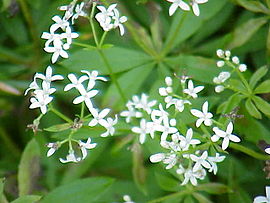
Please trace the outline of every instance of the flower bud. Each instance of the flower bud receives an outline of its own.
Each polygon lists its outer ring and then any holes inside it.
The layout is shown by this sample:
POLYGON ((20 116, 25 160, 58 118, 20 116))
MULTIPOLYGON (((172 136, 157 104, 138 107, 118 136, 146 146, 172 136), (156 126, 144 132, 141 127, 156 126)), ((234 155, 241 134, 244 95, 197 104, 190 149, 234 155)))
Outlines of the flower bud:
POLYGON ((240 72, 245 72, 247 70, 247 66, 244 64, 240 64, 238 68, 240 72))

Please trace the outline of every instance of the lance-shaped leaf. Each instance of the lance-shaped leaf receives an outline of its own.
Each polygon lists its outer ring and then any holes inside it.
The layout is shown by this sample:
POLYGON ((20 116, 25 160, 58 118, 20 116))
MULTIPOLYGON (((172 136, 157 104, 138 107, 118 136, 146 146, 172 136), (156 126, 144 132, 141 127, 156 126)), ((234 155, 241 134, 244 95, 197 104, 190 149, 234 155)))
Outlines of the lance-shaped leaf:
POLYGON ((193 197, 197 200, 198 200, 199 203, 214 203, 212 201, 207 198, 207 197, 202 195, 202 194, 195 192, 194 194, 193 192, 193 197))
POLYGON ((236 0, 237 3, 241 6, 250 11, 254 12, 258 12, 268 14, 270 13, 270 11, 265 5, 258 1, 250 0, 236 0))
POLYGON ((265 76, 268 70, 267 66, 263 66, 257 70, 252 76, 249 81, 250 87, 253 89, 261 78, 265 76))
POLYGON ((268 19, 265 17, 259 17, 261 18, 257 18, 251 19, 239 26, 234 30, 232 34, 232 38, 226 48, 228 49, 232 49, 238 47, 239 47, 246 43, 259 29, 261 27, 268 22, 268 19))
POLYGON ((263 118, 262 117, 261 114, 251 100, 252 99, 247 99, 245 103, 245 106, 250 115, 251 115, 256 118, 259 119, 263 118))
POLYGON ((22 196, 11 202, 12 203, 34 203, 38 202, 41 198, 41 196, 35 195, 24 195, 26 196, 22 196))
POLYGON ((35 139, 32 139, 27 145, 23 153, 20 161, 18 174, 18 178, 19 196, 21 196, 31 194, 35 187, 39 173, 40 169, 40 151, 39 146, 35 139))
POLYGON ((252 97, 253 102, 254 101, 257 108, 266 115, 269 116, 270 116, 270 104, 261 98, 257 96, 253 96, 255 97, 252 97))
POLYGON ((202 191, 212 194, 220 194, 232 192, 232 190, 226 185, 219 183, 204 183, 206 184, 201 184, 196 187, 196 190, 201 191, 202 191))
POLYGON ((254 91, 255 94, 259 94, 268 93, 270 92, 270 80, 267 80, 263 82, 259 85, 258 86, 254 91))
POLYGON ((44 129, 45 131, 52 132, 60 132, 68 129, 71 128, 71 124, 69 123, 63 123, 65 124, 60 124, 54 125, 50 127, 44 129))

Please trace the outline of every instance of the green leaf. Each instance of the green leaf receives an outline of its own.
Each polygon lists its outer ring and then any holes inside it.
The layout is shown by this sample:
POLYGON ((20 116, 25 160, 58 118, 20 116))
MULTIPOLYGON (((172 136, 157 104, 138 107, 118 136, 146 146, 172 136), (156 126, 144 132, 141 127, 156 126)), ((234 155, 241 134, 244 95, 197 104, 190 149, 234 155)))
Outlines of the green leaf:
MULTIPOLYGON (((199 28, 200 28, 211 18, 221 11, 228 1, 226 0, 221 0, 217 1, 209 1, 207 5, 203 5, 200 7, 201 11, 200 17, 195 16, 192 12, 187 12, 179 10, 178 9, 174 15, 172 24, 167 35, 166 41, 165 44, 165 50, 168 46, 171 49, 173 48, 193 35, 197 32, 199 28)), ((166 52, 171 51, 167 49, 166 52)))
POLYGON ((35 195, 27 195, 20 197, 10 203, 35 203, 41 199, 41 196, 35 195))
MULTIPOLYGON (((109 62, 112 68, 113 73, 117 73, 129 70, 138 67, 151 61, 151 58, 145 54, 141 52, 130 49, 118 47, 113 47, 108 49, 103 50, 104 54, 109 62)), ((106 66, 104 61, 97 50, 87 50, 83 49, 85 50, 80 50, 75 52, 71 54, 69 60, 66 60, 61 63, 71 71, 77 72, 82 69, 91 70, 98 70, 102 74, 108 74, 110 73, 106 66)))
POLYGON ((7 9, 8 9, 12 2, 11 0, 3 0, 2 3, 1 12, 7 9))
POLYGON ((206 184, 201 184, 196 187, 196 188, 198 191, 202 191, 212 194, 220 194, 232 192, 232 190, 227 186, 223 184, 219 183, 204 183, 206 184))
POLYGON ((193 197, 197 200, 198 200, 199 203, 214 203, 206 197, 199 193, 193 193, 193 197))
POLYGON ((233 90, 237 92, 241 92, 242 94, 247 95, 249 94, 248 91, 244 85, 241 81, 242 80, 230 79, 229 82, 230 86, 233 90))
POLYGON ((254 91, 255 94, 259 94, 268 93, 270 92, 270 80, 267 80, 263 82, 259 85, 258 86, 254 91))
MULTIPOLYGON (((125 73, 118 78, 118 82, 126 97, 126 98, 130 98, 133 95, 137 93, 139 89, 140 89, 151 72, 154 66, 154 64, 148 64, 131 70, 125 73)), ((115 85, 113 84, 112 84, 107 91, 103 101, 103 106, 110 106, 116 108, 114 109, 119 109, 123 107, 121 105, 123 101, 115 85)))
POLYGON ((266 7, 265 6, 265 5, 258 1, 250 0, 235 0, 239 5, 250 11, 255 12, 259 12, 263 13, 268 14, 270 13, 269 9, 266 7))
POLYGON ((251 19, 239 26, 234 30, 232 34, 232 38, 227 46, 227 49, 231 49, 242 46, 244 44, 258 31, 260 27, 261 27, 268 22, 266 21, 268 21, 266 17, 261 17, 259 18, 251 19))
POLYGON ((253 89, 261 78, 265 76, 268 71, 268 70, 267 66, 263 66, 257 70, 252 76, 249 81, 250 87, 253 89))
POLYGON ((256 118, 259 119, 263 118, 262 117, 261 114, 251 100, 252 99, 247 99, 245 103, 245 106, 250 115, 251 115, 256 118))
POLYGON ((270 54, 270 25, 269 27, 267 37, 266 46, 268 54, 269 56, 270 54))
POLYGON ((178 181, 174 178, 164 174, 160 173, 155 173, 155 176, 159 186, 164 190, 167 191, 180 191, 182 187, 181 186, 179 182, 180 181, 178 181))
POLYGON ((52 191, 44 197, 45 198, 40 201, 42 203, 50 203, 54 202, 61 203, 65 203, 86 202, 93 202, 102 196, 102 195, 111 185, 114 181, 112 178, 100 177, 94 177, 92 178, 81 179, 68 184, 64 185, 57 188, 52 191))
POLYGON ((253 97, 252 96, 252 100, 256 103, 255 104, 259 110, 265 114, 265 115, 270 116, 270 104, 261 98, 257 96, 253 97))
POLYGON ((35 139, 33 138, 27 145, 22 155, 19 166, 18 176, 18 180, 19 196, 27 195, 32 193, 36 183, 36 178, 38 177, 40 170, 40 151, 39 146, 35 139))
POLYGON ((134 143, 132 147, 133 166, 132 171, 135 182, 139 189, 145 194, 147 194, 146 185, 146 170, 144 166, 144 161, 142 149, 140 144, 136 143, 134 143))
POLYGON ((63 123, 65 124, 60 124, 54 125, 48 128, 46 128, 43 130, 50 132, 60 132, 68 129, 71 128, 71 124, 67 123, 63 123))

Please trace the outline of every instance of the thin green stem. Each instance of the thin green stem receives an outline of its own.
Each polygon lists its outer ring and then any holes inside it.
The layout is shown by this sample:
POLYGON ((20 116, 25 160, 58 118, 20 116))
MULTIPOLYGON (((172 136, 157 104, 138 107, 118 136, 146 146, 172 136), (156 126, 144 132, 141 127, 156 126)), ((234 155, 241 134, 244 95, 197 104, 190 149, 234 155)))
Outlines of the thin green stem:
POLYGON ((175 30, 174 31, 173 35, 172 36, 162 51, 161 55, 164 56, 166 56, 169 51, 170 51, 173 46, 180 30, 187 15, 187 12, 184 12, 182 17, 180 21, 178 23, 175 30))
POLYGON ((109 72, 112 79, 112 81, 115 85, 124 103, 126 102, 126 99, 125 94, 124 94, 122 89, 114 73, 113 74, 113 70, 110 64, 109 63, 107 58, 101 49, 98 49, 98 51, 104 62, 109 72))
POLYGON ((97 47, 93 46, 87 44, 75 42, 72 42, 72 44, 82 47, 90 49, 97 49, 95 48, 97 47))
POLYGON ((156 203, 164 201, 169 199, 178 197, 186 195, 190 193, 190 191, 186 190, 178 192, 177 192, 163 197, 148 201, 148 203, 156 203))
POLYGON ((93 1, 92 8, 89 20, 90 22, 90 24, 92 31, 94 39, 95 42, 97 47, 99 46, 99 42, 98 41, 96 32, 93 20, 95 8, 96 7, 96 3, 94 2, 93 1))
POLYGON ((64 120, 69 123, 73 123, 73 121, 63 114, 51 106, 50 109, 51 113, 52 112, 60 118, 64 120))
POLYGON ((245 146, 238 144, 234 143, 230 143, 230 148, 232 148, 236 150, 240 151, 250 156, 260 160, 270 160, 270 156, 268 155, 262 154, 254 151, 250 149, 245 147, 245 146))
POLYGON ((83 101, 81 107, 81 111, 80 118, 82 119, 84 117, 85 103, 83 101))
POLYGON ((99 47, 98 47, 100 50, 103 44, 105 39, 108 32, 106 30, 103 34, 99 44, 99 47))

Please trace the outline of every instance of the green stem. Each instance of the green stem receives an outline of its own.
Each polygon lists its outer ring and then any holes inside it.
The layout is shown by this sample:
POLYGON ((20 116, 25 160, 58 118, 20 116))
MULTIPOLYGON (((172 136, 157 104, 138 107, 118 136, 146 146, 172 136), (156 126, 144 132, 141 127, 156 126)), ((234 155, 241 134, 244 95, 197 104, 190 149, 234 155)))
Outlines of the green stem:
POLYGON ((178 197, 189 194, 191 192, 187 190, 185 190, 183 191, 177 192, 163 197, 156 199, 148 201, 148 203, 156 203, 164 201, 169 199, 178 197))
POLYGON ((73 121, 63 114, 51 106, 50 109, 51 113, 52 112, 59 117, 69 123, 73 123, 73 121))
POLYGON ((85 104, 86 103, 82 102, 81 109, 81 113, 80 118, 82 119, 84 116, 85 104))
POLYGON ((92 8, 89 21, 90 21, 90 24, 92 31, 94 39, 95 42, 97 47, 99 46, 99 42, 98 41, 96 32, 95 27, 93 21, 94 13, 96 5, 95 1, 94 3, 93 1, 92 8))
POLYGON ((105 39, 108 32, 106 30, 103 34, 98 47, 100 50, 103 44, 105 39))
POLYGON ((121 88, 119 83, 114 73, 113 74, 113 70, 107 59, 105 55, 101 49, 98 49, 98 51, 104 62, 109 72, 112 79, 112 81, 115 85, 118 90, 119 93, 124 103, 126 102, 126 98, 124 93, 123 92, 122 88, 121 88))
POLYGON ((166 45, 164 49, 163 49, 161 54, 162 56, 166 56, 166 55, 170 50, 173 46, 178 35, 178 33, 180 30, 187 15, 187 12, 184 12, 182 17, 180 21, 179 21, 173 34, 169 41, 166 45))
POLYGON ((72 42, 72 44, 82 47, 90 49, 97 49, 95 48, 97 47, 93 46, 87 44, 75 42, 72 42))
POLYGON ((232 148, 236 150, 240 151, 248 155, 257 159, 264 160, 270 160, 270 156, 268 155, 262 154, 254 151, 250 149, 245 147, 245 146, 238 144, 234 143, 230 143, 230 148, 232 148))

